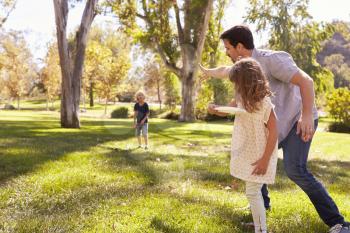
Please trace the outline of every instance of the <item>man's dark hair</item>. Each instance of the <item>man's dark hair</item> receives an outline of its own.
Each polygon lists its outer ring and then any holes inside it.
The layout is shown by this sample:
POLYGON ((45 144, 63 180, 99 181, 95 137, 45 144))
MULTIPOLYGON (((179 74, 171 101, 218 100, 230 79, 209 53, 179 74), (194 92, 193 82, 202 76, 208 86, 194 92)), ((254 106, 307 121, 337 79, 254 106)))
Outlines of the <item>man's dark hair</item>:
POLYGON ((229 41, 230 44, 234 47, 236 47, 238 43, 241 43, 245 48, 250 50, 253 49, 254 49, 254 44, 253 37, 252 33, 248 27, 244 25, 237 25, 222 33, 220 37, 220 39, 224 40, 224 39, 229 41))

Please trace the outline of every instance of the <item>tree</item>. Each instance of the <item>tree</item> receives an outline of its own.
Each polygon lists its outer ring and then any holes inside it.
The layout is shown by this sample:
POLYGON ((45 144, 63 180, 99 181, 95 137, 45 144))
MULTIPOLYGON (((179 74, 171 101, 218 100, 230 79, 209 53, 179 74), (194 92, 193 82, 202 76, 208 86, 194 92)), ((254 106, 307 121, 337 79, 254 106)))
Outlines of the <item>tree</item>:
POLYGON ((55 96, 56 98, 60 91, 61 78, 62 80, 61 75, 59 63, 59 57, 58 53, 57 44, 53 44, 49 45, 48 50, 46 57, 44 61, 45 62, 45 66, 43 67, 40 75, 42 84, 43 84, 46 97, 47 100, 46 109, 49 110, 49 102, 53 103, 55 96))
POLYGON ((313 22, 312 23, 310 14, 307 11, 308 0, 248 0, 251 7, 245 17, 246 22, 257 23, 257 31, 268 30, 270 36, 269 43, 269 47, 276 50, 282 50, 290 53, 299 67, 307 73, 313 78, 315 83, 316 95, 321 96, 332 87, 333 78, 330 71, 320 66, 316 59, 316 55, 322 48, 321 43, 331 36, 334 29, 331 25, 313 22))
POLYGON ((172 111, 176 109, 176 106, 179 102, 180 104, 180 84, 178 78, 173 73, 168 71, 169 72, 165 72, 164 76, 165 80, 164 79, 165 97, 165 103, 172 111))
POLYGON ((160 109, 162 108, 162 91, 164 84, 164 69, 161 65, 161 61, 155 57, 154 57, 148 61, 145 67, 144 77, 145 79, 145 86, 148 90, 147 93, 148 97, 152 92, 151 90, 155 89, 160 109))
POLYGON ((15 8, 17 1, 18 0, 0 0, 0 29, 2 28, 4 24, 7 20, 10 14, 15 8))
MULTIPOLYGON (((226 54, 219 48, 220 44, 220 36, 223 30, 222 23, 224 12, 226 8, 230 1, 226 0, 218 0, 214 2, 214 9, 213 13, 209 22, 209 26, 208 31, 205 42, 204 49, 202 57, 202 63, 210 67, 217 67, 217 63, 226 62, 225 59, 227 60, 226 54)), ((202 110, 198 110, 196 111, 204 112, 205 105, 208 104, 203 102, 203 99, 212 100, 209 98, 203 98, 203 96, 208 96, 202 92, 206 91, 213 94, 213 99, 214 103, 223 105, 227 103, 230 95, 233 89, 232 84, 227 80, 213 78, 208 81, 209 87, 205 84, 200 87, 204 89, 200 91, 201 99, 198 108, 202 110)))
POLYGON ((179 121, 193 121, 195 118, 194 110, 195 104, 195 84, 198 66, 197 65, 200 61, 211 12, 212 12, 213 0, 203 0, 183 1, 180 6, 176 0, 171 1, 165 0, 156 1, 152 0, 147 4, 145 0, 109 0, 108 4, 119 17, 121 23, 124 25, 127 32, 132 34, 136 40, 148 48, 159 54, 165 66, 175 74, 181 80, 182 90, 182 103, 179 121), (144 22, 137 21, 136 18, 140 19, 144 22), (174 21, 172 21, 174 15, 174 21))
POLYGON ((24 39, 20 32, 11 32, 5 37, 1 43, 1 50, 4 50, 2 55, 4 58, 2 63, 3 65, 1 75, 2 82, 10 98, 14 98, 17 99, 17 108, 20 109, 20 100, 29 90, 33 82, 31 82, 34 75, 32 56, 24 39))
POLYGON ((90 100, 90 104, 93 104, 93 97, 94 89, 96 89, 98 95, 105 99, 105 113, 106 113, 108 101, 113 97, 113 100, 116 96, 117 86, 125 79, 130 66, 130 60, 129 56, 130 50, 130 44, 129 39, 121 30, 114 31, 109 25, 105 28, 95 26, 92 31, 93 33, 89 38, 89 42, 87 47, 85 68, 84 75, 86 86, 89 85, 90 100))
POLYGON ((93 20, 96 15, 96 11, 98 0, 87 0, 79 28, 76 34, 75 41, 75 52, 74 57, 69 50, 69 46, 66 33, 66 29, 68 17, 68 0, 53 0, 55 12, 55 18, 57 34, 57 40, 59 53, 62 78, 61 110, 61 126, 65 128, 80 128, 79 111, 81 84, 81 79, 83 66, 85 55, 85 51, 87 39, 87 36, 93 20))
POLYGON ((332 54, 332 55, 325 57, 325 58, 324 62, 327 68, 331 70, 334 75, 334 87, 337 88, 342 87, 346 87, 350 88, 350 68, 344 61, 344 56, 340 54, 332 54))
POLYGON ((87 53, 86 60, 84 66, 85 69, 83 75, 84 76, 83 81, 83 90, 87 90, 85 91, 89 93, 89 103, 90 107, 94 107, 94 93, 96 78, 98 72, 99 66, 96 65, 96 61, 100 60, 99 59, 99 54, 96 52, 100 50, 95 50, 95 47, 103 43, 104 39, 104 35, 106 32, 101 27, 97 26, 93 26, 90 31, 89 36, 87 48, 87 53))
POLYGON ((105 48, 111 52, 109 54, 106 51, 107 59, 102 65, 105 71, 102 75, 97 76, 97 89, 100 96, 105 99, 105 113, 106 115, 108 101, 111 97, 115 98, 116 96, 117 85, 121 83, 127 76, 130 66, 129 51, 130 53, 130 44, 128 39, 126 35, 121 32, 111 32, 111 30, 107 30, 105 41, 105 48))
POLYGON ((108 60, 112 55, 111 51, 99 42, 94 40, 89 42, 86 51, 86 59, 84 67, 85 67, 84 72, 84 81, 85 85, 84 86, 88 87, 88 90, 90 102, 90 107, 94 107, 94 94, 96 82, 98 77, 105 75, 109 71, 106 71, 108 60))

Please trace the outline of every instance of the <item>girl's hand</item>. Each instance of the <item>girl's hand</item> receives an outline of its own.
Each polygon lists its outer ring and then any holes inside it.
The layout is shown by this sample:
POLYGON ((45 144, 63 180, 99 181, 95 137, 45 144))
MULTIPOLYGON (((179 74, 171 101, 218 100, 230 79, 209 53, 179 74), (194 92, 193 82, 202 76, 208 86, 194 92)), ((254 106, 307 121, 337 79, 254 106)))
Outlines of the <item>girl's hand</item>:
POLYGON ((137 126, 137 124, 135 122, 133 125, 133 128, 136 128, 137 126))
POLYGON ((269 161, 263 157, 261 158, 255 162, 250 165, 255 166, 254 171, 253 169, 252 175, 264 175, 266 174, 269 163, 269 161))
POLYGON ((218 113, 218 112, 215 108, 219 106, 214 104, 209 104, 208 107, 208 109, 207 109, 209 113, 213 115, 218 113))

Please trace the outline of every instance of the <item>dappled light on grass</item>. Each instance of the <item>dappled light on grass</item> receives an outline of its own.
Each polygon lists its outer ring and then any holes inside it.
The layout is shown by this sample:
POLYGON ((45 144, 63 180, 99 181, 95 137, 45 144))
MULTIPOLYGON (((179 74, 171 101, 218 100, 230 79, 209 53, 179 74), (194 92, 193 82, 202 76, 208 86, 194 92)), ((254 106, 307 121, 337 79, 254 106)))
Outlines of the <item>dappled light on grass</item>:
MULTIPOLYGON (((12 115, 10 120, 0 112, 0 119, 3 129, 0 134, 0 231, 15 232, 179 232, 207 232, 248 233, 253 231, 240 223, 251 221, 250 211, 244 208, 248 203, 245 197, 243 182, 239 182, 235 189, 228 188, 231 183, 229 164, 232 123, 228 122, 213 123, 197 122, 192 124, 156 119, 152 119, 150 126, 150 146, 148 150, 138 147, 131 124, 132 119, 97 119, 83 118, 82 129, 63 129, 59 127, 58 116, 43 114, 39 112, 18 112, 12 115)), ((327 228, 319 219, 306 195, 289 180, 284 173, 282 160, 279 160, 276 184, 270 186, 272 202, 272 211, 268 213, 268 223, 272 232, 284 233, 295 232, 301 233, 326 232, 327 228)), ((350 218, 348 189, 350 173, 350 156, 344 153, 347 149, 333 150, 321 145, 331 137, 335 147, 344 147, 343 140, 349 140, 349 135, 324 133, 316 134, 309 167, 325 184, 346 217, 350 218), (334 158, 343 158, 339 162, 334 158)))

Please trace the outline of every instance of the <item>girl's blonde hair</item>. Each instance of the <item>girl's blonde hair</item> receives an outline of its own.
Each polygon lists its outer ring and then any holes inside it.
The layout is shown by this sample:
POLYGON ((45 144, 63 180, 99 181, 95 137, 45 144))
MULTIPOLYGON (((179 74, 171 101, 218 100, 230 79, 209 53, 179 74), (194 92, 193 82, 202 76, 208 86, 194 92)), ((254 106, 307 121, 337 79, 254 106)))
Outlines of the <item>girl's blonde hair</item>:
POLYGON ((248 112, 253 112, 259 110, 259 103, 264 97, 273 95, 269 88, 268 81, 263 73, 261 68, 259 64, 254 59, 250 58, 243 58, 235 63, 230 72, 230 81, 234 83, 236 91, 240 95, 243 106, 248 112))
POLYGON ((145 99, 146 96, 145 95, 143 92, 140 91, 136 93, 135 97, 136 101, 138 97, 143 97, 145 99))

